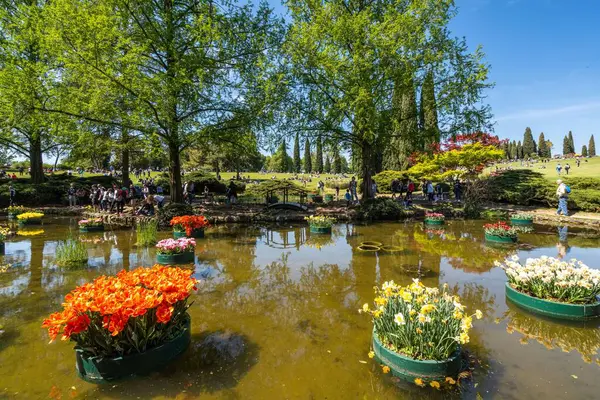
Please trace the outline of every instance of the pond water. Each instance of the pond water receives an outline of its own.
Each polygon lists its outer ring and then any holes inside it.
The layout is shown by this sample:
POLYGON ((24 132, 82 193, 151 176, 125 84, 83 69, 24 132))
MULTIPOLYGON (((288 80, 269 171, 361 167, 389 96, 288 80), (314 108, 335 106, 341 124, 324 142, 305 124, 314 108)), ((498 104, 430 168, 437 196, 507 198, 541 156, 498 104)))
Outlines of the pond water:
POLYGON ((134 231, 118 231, 85 234, 90 255, 89 268, 77 271, 60 269, 54 265, 55 244, 77 226, 74 218, 45 219, 43 235, 16 237, 6 243, 6 253, 0 263, 17 264, 0 278, 0 399, 73 399, 85 398, 104 399, 341 399, 493 398, 504 399, 558 398, 597 399, 600 392, 599 323, 563 324, 532 316, 507 303, 504 293, 504 272, 492 263, 516 252, 522 258, 545 255, 580 259, 592 267, 597 267, 600 254, 597 232, 536 225, 536 233, 520 235, 520 245, 506 248, 485 246, 481 221, 452 221, 442 230, 425 230, 420 223, 390 223, 335 226, 332 236, 311 235, 304 226, 219 226, 209 230, 196 249, 195 276, 203 281, 189 311, 192 317, 192 344, 183 357, 160 373, 107 385, 91 385, 76 377, 73 344, 59 341, 49 345, 47 334, 40 326, 47 314, 59 310, 63 297, 69 290, 102 274, 113 274, 121 270, 154 264, 154 250, 136 249, 134 231), (362 304, 373 300, 373 286, 391 279, 405 285, 418 276, 430 287, 449 283, 472 312, 477 309, 484 311, 484 319, 474 322, 470 343, 465 346, 474 367, 473 376, 460 393, 443 393, 401 382, 381 372, 381 367, 368 357, 372 326, 370 320, 357 312, 362 304), (377 241, 403 248, 394 254, 373 254, 355 249, 364 241, 377 241))

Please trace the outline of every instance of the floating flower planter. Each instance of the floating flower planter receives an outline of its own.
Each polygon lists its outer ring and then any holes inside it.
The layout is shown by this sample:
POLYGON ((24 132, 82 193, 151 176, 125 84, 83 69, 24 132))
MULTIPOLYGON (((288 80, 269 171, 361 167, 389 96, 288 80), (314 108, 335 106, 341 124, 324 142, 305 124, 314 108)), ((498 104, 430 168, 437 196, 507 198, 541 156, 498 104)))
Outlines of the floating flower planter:
POLYGON ((8 219, 16 219, 18 215, 28 212, 32 211, 32 210, 23 206, 9 206, 7 210, 8 212, 8 219))
POLYGON ((454 382, 462 368, 461 346, 469 342, 469 334, 475 316, 478 320, 484 315, 478 310, 472 315, 467 314, 465 306, 460 303, 460 299, 448 291, 448 286, 444 285, 442 289, 426 287, 417 279, 413 279, 413 284, 404 287, 397 285, 392 281, 386 282, 380 287, 375 287, 375 297, 372 309, 367 302, 358 312, 370 314, 373 323, 372 340, 372 350, 369 354, 369 358, 375 358, 383 367, 384 374, 390 371, 396 376, 422 386, 428 383, 433 387, 440 388, 440 382, 454 382))
POLYGON ((45 215, 43 213, 33 212, 27 212, 20 214, 17 216, 18 224, 22 226, 29 225, 38 225, 42 223, 42 219, 45 215))
POLYGON ((554 258, 546 257, 535 259, 528 259, 524 266, 518 262, 518 257, 514 256, 503 263, 495 263, 505 270, 508 280, 506 287, 506 297, 518 306, 534 313, 562 319, 575 320, 586 320, 600 316, 600 303, 598 299, 600 292, 600 271, 590 268, 576 260, 565 262, 554 258))
POLYGON ((427 212, 425 216, 424 223, 427 225, 444 225, 445 221, 445 217, 443 214, 439 213, 431 213, 427 212))
POLYGON ((377 252, 381 250, 381 247, 372 245, 365 245, 363 244, 359 246, 358 245, 357 249, 363 252, 369 253, 373 253, 377 252))
POLYGON ((533 216, 529 214, 515 214, 511 215, 510 221, 512 225, 522 226, 526 226, 534 224, 533 223, 533 216))
POLYGON ((208 220, 203 216, 189 215, 187 216, 180 216, 172 218, 170 223, 173 227, 173 236, 175 239, 182 238, 204 238, 204 229, 209 226, 208 220))
POLYGON ((147 374, 161 369, 182 353, 190 343, 190 317, 187 312, 189 297, 197 282, 191 275, 194 271, 157 265, 151 268, 138 268, 132 271, 121 271, 115 276, 101 276, 92 282, 76 288, 66 296, 62 311, 50 315, 43 323, 42 327, 47 328, 52 341, 59 335, 76 343, 76 369, 82 379, 95 383, 105 383, 132 376, 147 374))
POLYGON ((196 244, 195 240, 192 238, 180 238, 178 239, 168 239, 162 240, 156 244, 157 252, 157 263, 165 265, 194 263, 194 252, 196 244))
POLYGON ((387 253, 397 253, 402 251, 403 249, 403 248, 399 246, 389 245, 383 245, 385 246, 381 246, 381 250, 387 253))
POLYGON ((393 375, 408 381, 414 382, 416 378, 425 381, 444 381, 446 377, 455 377, 459 374, 461 367, 460 347, 458 347, 454 354, 448 359, 443 361, 429 360, 417 360, 392 351, 383 346, 379 340, 375 330, 373 332, 373 347, 376 361, 389 367, 393 375))
POLYGON ((336 220, 335 218, 319 215, 321 216, 311 216, 303 218, 309 223, 309 228, 311 233, 322 234, 330 234, 332 231, 332 227, 336 220))
POLYGON ((109 358, 100 356, 99 357, 87 356, 84 351, 80 349, 76 349, 76 365, 78 376, 85 381, 92 383, 105 383, 133 376, 143 376, 160 370, 180 356, 189 346, 191 339, 190 317, 186 314, 187 321, 184 324, 184 328, 170 341, 141 353, 109 358))
POLYGON ((518 231, 516 227, 508 225, 505 221, 500 221, 493 224, 485 224, 484 227, 485 237, 486 241, 493 243, 500 243, 509 244, 516 243, 518 239, 518 231))
POLYGON ((333 202, 334 198, 332 194, 325 194, 324 197, 324 199, 326 203, 333 202))
POLYGON ((100 218, 96 218, 92 219, 86 219, 78 221, 79 229, 80 232, 100 232, 104 231, 104 224, 102 219, 100 218))
POLYGON ((383 245, 383 243, 375 241, 364 241, 366 242, 361 242, 361 246, 369 246, 382 247, 383 245))

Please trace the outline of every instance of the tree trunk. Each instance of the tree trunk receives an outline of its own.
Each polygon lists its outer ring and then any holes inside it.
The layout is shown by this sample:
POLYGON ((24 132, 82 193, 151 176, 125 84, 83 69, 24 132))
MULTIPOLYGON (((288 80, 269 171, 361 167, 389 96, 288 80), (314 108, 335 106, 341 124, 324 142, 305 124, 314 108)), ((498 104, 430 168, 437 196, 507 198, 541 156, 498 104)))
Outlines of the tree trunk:
POLYGON ((236 179, 239 180, 240 180, 240 170, 238 169, 236 169, 236 179))
POLYGON ((169 163, 170 185, 170 198, 171 202, 176 203, 183 203, 183 192, 181 180, 181 164, 179 148, 176 144, 169 144, 169 163))
POLYGON ((30 159, 30 168, 31 182, 35 184, 39 184, 44 182, 43 164, 42 159, 41 138, 38 136, 30 141, 30 147, 29 151, 30 159))
POLYGON ((361 166, 362 192, 361 203, 373 197, 372 189, 371 166, 372 162, 371 155, 372 150, 369 144, 364 144, 361 149, 361 157, 362 155, 361 166))
POLYGON ((129 177, 130 161, 130 153, 128 145, 129 137, 126 129, 121 128, 121 134, 122 156, 122 187, 129 187, 130 181, 129 177))

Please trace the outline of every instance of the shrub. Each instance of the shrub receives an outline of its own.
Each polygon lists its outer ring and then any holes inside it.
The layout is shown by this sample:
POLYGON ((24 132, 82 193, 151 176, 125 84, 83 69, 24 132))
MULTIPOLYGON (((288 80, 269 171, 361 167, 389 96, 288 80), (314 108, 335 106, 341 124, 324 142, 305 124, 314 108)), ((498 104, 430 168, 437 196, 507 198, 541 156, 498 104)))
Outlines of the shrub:
POLYGON ((156 244, 157 240, 158 222, 154 218, 149 220, 141 221, 137 223, 136 228, 136 245, 144 247, 148 246, 152 246, 156 244))
POLYGON ((158 223, 160 227, 170 227, 170 222, 174 217, 178 216, 193 215, 193 210, 191 206, 187 204, 175 203, 170 203, 157 211, 158 223))
POLYGON ((326 188, 335 189, 336 186, 340 188, 340 190, 345 190, 349 189, 350 178, 345 180, 329 180, 325 182, 325 186, 326 188))
POLYGON ((246 186, 243 182, 235 181, 219 181, 216 177, 205 174, 201 172, 193 172, 186 175, 182 178, 182 181, 192 181, 195 185, 195 189, 196 193, 202 193, 206 185, 211 193, 220 194, 225 194, 230 183, 233 182, 235 190, 238 194, 245 192, 246 186))
POLYGON ((370 199, 360 205, 359 212, 359 216, 364 219, 371 220, 397 220, 407 214, 401 204, 389 198, 376 198, 374 199, 370 199))
MULTIPOLYGON (((391 184, 394 179, 403 180, 407 179, 409 176, 406 171, 400 171, 386 170, 388 171, 383 171, 373 176, 372 178, 377 184, 377 188, 380 193, 391 193, 391 184)), ((415 186, 417 186, 419 182, 415 182, 415 186)))

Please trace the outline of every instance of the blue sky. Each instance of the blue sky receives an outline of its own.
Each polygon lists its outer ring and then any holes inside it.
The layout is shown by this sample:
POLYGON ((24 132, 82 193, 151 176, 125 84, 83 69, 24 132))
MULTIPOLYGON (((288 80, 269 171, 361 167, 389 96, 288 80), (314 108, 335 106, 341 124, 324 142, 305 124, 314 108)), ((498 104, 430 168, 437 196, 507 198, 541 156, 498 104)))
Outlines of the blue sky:
MULTIPOLYGON (((583 144, 587 144, 592 133, 597 140, 600 136, 600 0, 455 0, 459 11, 450 26, 455 36, 465 36, 469 45, 473 48, 481 44, 491 65, 490 80, 497 85, 488 92, 488 100, 494 114, 496 134, 503 138, 522 140, 524 131, 527 126, 531 127, 536 142, 541 131, 555 145, 553 152, 562 152, 562 138, 571 130, 574 136, 576 150, 580 151, 583 144)), ((279 13, 285 11, 279 0, 268 0, 279 13)))

